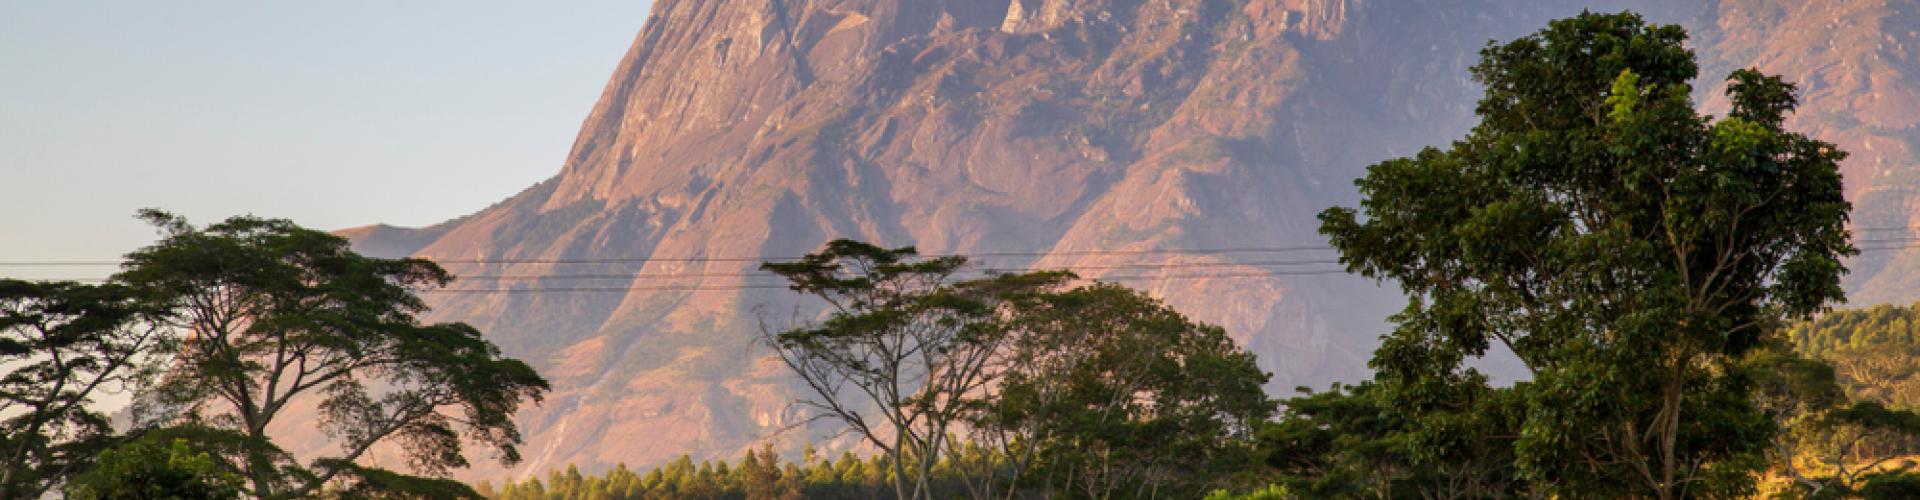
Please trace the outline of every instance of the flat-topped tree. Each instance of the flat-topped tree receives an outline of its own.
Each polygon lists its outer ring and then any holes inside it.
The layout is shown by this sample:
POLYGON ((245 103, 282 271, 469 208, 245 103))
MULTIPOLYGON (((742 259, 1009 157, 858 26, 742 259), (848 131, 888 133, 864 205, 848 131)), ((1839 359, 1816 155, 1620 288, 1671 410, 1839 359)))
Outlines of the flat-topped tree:
POLYGON ((433 476, 468 465, 462 439, 487 445, 502 463, 517 463, 520 435, 512 417, 524 400, 539 401, 549 384, 523 362, 505 357, 474 328, 463 323, 423 324, 416 317, 427 308, 414 292, 447 285, 453 276, 426 260, 369 258, 352 252, 346 239, 279 220, 239 216, 201 229, 172 214, 149 210, 140 215, 163 231, 163 240, 128 255, 124 270, 114 277, 172 311, 179 337, 175 360, 141 392, 136 409, 143 424, 193 423, 233 432, 239 452, 225 455, 248 478, 249 494, 266 499, 305 496, 331 482, 352 480, 349 489, 380 485, 434 484, 430 481, 402 481, 395 475, 353 463, 377 443, 389 442, 405 451, 414 470, 433 476), (319 426, 336 440, 341 453, 297 465, 273 448, 266 430, 298 400, 320 408, 319 426))
POLYGON ((966 264, 964 256, 921 258, 912 247, 889 249, 851 240, 834 240, 825 249, 793 262, 770 262, 760 267, 788 279, 792 290, 817 297, 831 308, 827 319, 783 331, 765 330, 766 339, 778 356, 810 390, 812 397, 801 402, 819 412, 818 417, 837 419, 886 456, 893 470, 889 478, 897 498, 934 498, 934 467, 981 403, 976 397, 997 378, 998 352, 1008 345, 1009 333, 996 322, 1000 308, 1010 300, 1054 288, 1071 275, 1058 272, 1039 272, 966 280, 955 277, 966 264))
POLYGON ((1473 403, 1459 396, 1480 393, 1485 379, 1461 364, 1499 342, 1515 352, 1531 371, 1531 380, 1516 385, 1525 416, 1513 444, 1520 473, 1540 487, 1583 496, 1695 496, 1745 491, 1773 430, 1748 396, 1749 383, 1729 367, 1785 320, 1807 316, 1842 298, 1840 258, 1855 253, 1844 226, 1849 214, 1836 164, 1845 155, 1831 145, 1781 128, 1795 104, 1792 85, 1748 69, 1729 77, 1730 116, 1716 120, 1697 113, 1689 96, 1697 68, 1681 27, 1646 24, 1638 15, 1585 13, 1518 40, 1486 49, 1472 74, 1486 87, 1477 128, 1452 146, 1374 165, 1358 183, 1363 199, 1361 209, 1334 208, 1322 213, 1323 229, 1353 271, 1398 282, 1413 298, 1372 360, 1385 391, 1434 428, 1473 403))

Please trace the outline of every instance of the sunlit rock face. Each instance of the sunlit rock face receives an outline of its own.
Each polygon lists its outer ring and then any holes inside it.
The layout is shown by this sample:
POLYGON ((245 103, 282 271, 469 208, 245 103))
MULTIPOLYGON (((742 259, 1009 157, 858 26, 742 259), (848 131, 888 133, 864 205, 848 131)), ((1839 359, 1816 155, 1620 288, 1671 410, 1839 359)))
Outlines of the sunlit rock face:
MULTIPOLYGON (((1392 289, 1348 276, 1295 272, 1335 269, 1328 251, 1202 254, 1084 253, 1178 249, 1283 248, 1320 245, 1314 214, 1328 206, 1355 203, 1352 181, 1371 163, 1450 142, 1471 127, 1477 90, 1466 71, 1489 40, 1513 38, 1580 11, 1633 9, 1692 29, 1708 80, 1699 91, 1705 109, 1725 108, 1715 82, 1732 69, 1755 65, 1802 83, 1807 104, 1792 125, 1854 151, 1845 171, 1864 226, 1908 226, 1920 181, 1913 145, 1920 116, 1913 2, 1630 1, 1094 0, 656 0, 557 175, 474 215, 420 230, 374 227, 349 231, 364 251, 457 261, 792 257, 844 236, 939 253, 1017 252, 1044 256, 985 258, 981 268, 1069 267, 1143 288, 1199 319, 1223 325, 1273 372, 1275 391, 1367 377, 1365 359, 1401 300, 1392 289), (1123 266, 1173 262, 1190 268, 1123 266)), ((755 340, 762 324, 815 315, 818 305, 761 285, 750 261, 653 261, 586 264, 447 264, 457 274, 473 276, 626 275, 625 279, 466 280, 458 288, 615 288, 623 292, 445 294, 432 296, 436 319, 474 322, 512 355, 529 360, 555 383, 547 404, 523 413, 527 459, 513 474, 578 464, 585 470, 657 464, 684 453, 700 458, 734 457, 765 441, 793 451, 801 441, 824 439, 824 427, 794 429, 796 388, 755 340)), ((1913 251, 1873 252, 1856 261, 1852 287, 1866 301, 1905 301, 1920 295, 1913 251)), ((462 477, 501 478, 510 472, 485 464, 462 477)))

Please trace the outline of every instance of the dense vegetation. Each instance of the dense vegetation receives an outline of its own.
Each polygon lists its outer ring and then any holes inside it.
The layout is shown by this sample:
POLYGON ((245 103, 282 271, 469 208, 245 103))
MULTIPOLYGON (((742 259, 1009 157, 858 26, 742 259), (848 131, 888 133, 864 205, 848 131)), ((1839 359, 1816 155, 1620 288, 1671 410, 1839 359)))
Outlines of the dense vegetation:
MULTIPOLYGON (((641 473, 620 466, 602 476, 584 476, 574 467, 550 473, 545 479, 535 478, 520 482, 510 482, 497 489, 490 483, 482 483, 478 489, 483 495, 504 500, 569 499, 610 500, 656 498, 857 499, 885 497, 892 494, 889 477, 892 469, 889 460, 877 455, 863 460, 847 452, 834 461, 814 456, 810 450, 799 463, 783 462, 770 448, 744 455, 738 462, 695 462, 684 456, 661 467, 641 473)), ((941 464, 935 471, 933 482, 938 491, 959 491, 963 489, 951 464, 941 464)))
MULTIPOLYGON (((1920 303, 1910 307, 1877 306, 1869 309, 1836 311, 1789 327, 1797 352, 1817 358, 1771 352, 1754 357, 1755 364, 1811 387, 1798 387, 1802 401, 1815 402, 1806 394, 1827 391, 1823 418, 1803 418, 1782 424, 1781 447, 1767 457, 1767 469, 1756 476, 1758 496, 1813 497, 1814 488, 1824 488, 1826 497, 1911 498, 1917 477, 1898 474, 1920 456, 1920 429, 1912 428, 1911 404, 1889 400, 1885 395, 1920 390, 1920 379, 1904 376, 1862 386, 1846 357, 1817 346, 1852 338, 1857 326, 1872 339, 1858 344, 1858 352, 1910 352, 1917 344, 1884 327, 1920 313, 1920 303), (1857 410, 1852 414, 1831 411, 1846 400, 1899 409, 1880 412, 1857 410), (1797 481, 1783 464, 1793 459, 1801 475, 1815 486, 1797 481), (1884 425, 1860 425, 1847 420, 1879 417, 1884 425), (1840 488, 1843 473, 1858 476, 1844 479, 1849 486, 1840 488)), ((1222 478, 1222 487, 1249 492, 1239 496, 1216 492, 1214 497, 1250 499, 1388 497, 1432 489, 1460 475, 1421 464, 1404 441, 1411 423, 1397 417, 1370 382, 1287 399, 1284 413, 1262 428, 1253 458, 1222 478)), ((704 498, 869 498, 888 496, 889 465, 880 455, 862 459, 848 453, 830 461, 809 449, 798 462, 784 462, 768 448, 731 463, 695 462, 686 456, 658 469, 635 471, 622 466, 603 475, 583 475, 573 467, 526 481, 481 485, 481 494, 502 500, 704 498)), ((950 464, 936 466, 935 482, 939 491, 964 491, 950 464)), ((1920 357, 1908 356, 1897 364, 1909 372, 1920 372, 1920 357)))
POLYGON ((1478 109, 1481 123, 1453 146, 1376 164, 1359 182, 1362 206, 1324 211, 1322 228, 1353 271, 1399 284, 1411 299, 1372 360, 1377 382, 1370 391, 1393 403, 1421 463, 1458 471, 1432 493, 1444 496, 1640 496, 1663 499, 1750 494, 1773 432, 1765 410, 1749 397, 1754 382, 1737 366, 1767 344, 1776 324, 1808 317, 1842 298, 1840 259, 1855 252, 1845 230, 1850 205, 1842 195, 1836 147, 1782 128, 1795 103, 1793 85, 1752 70, 1735 71, 1726 81, 1731 114, 1718 119, 1697 114, 1690 97, 1697 68, 1681 27, 1645 24, 1638 16, 1586 14, 1554 22, 1535 35, 1486 49, 1472 74, 1487 87, 1478 109), (1511 352, 1529 369, 1530 380, 1497 388, 1465 363, 1496 346, 1511 352))

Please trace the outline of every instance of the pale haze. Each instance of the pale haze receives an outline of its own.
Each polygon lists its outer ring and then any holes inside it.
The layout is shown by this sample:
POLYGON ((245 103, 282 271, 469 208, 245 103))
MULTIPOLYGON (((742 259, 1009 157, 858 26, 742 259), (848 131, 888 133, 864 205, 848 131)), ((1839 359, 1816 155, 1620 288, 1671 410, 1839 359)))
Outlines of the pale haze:
MULTIPOLYGON (((239 213, 288 218, 311 227, 334 229, 373 223, 422 226, 474 212, 557 172, 581 122, 648 13, 646 1, 331 1, 327 2, 11 0, 0 4, 0 210, 0 261, 109 260, 153 240, 154 232, 131 217, 139 207, 163 208, 205 223, 239 213)), ((111 267, 0 267, 0 277, 97 278, 111 267)))

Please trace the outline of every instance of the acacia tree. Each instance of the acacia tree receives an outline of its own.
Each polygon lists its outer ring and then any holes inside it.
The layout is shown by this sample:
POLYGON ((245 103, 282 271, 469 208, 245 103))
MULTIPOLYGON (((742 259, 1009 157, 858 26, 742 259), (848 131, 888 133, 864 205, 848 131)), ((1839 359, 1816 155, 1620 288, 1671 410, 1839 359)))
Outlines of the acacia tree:
POLYGON ((1646 24, 1637 14, 1582 14, 1510 43, 1487 48, 1472 73, 1487 89, 1477 108, 1481 123, 1454 145, 1376 164, 1360 181, 1361 209, 1335 208, 1321 213, 1322 229, 1352 271, 1397 282, 1412 298, 1372 360, 1384 389, 1428 429, 1467 409, 1485 381, 1462 363, 1498 342, 1516 354, 1531 371, 1531 381, 1516 385, 1525 418, 1513 443, 1520 474, 1545 487, 1583 495, 1678 497, 1747 490, 1773 429, 1747 396, 1749 383, 1731 365, 1759 344, 1767 327, 1819 311, 1842 298, 1840 258, 1855 253, 1844 227, 1851 206, 1843 197, 1836 163, 1845 156, 1830 144, 1783 130, 1782 123, 1795 104, 1792 85, 1749 69, 1736 72, 1727 80, 1731 114, 1717 121, 1696 112, 1689 96, 1697 68, 1681 27, 1646 24))
POLYGON ((110 442, 112 431, 107 418, 90 407, 99 392, 124 390, 137 374, 146 352, 166 334, 147 320, 157 312, 142 305, 124 286, 96 286, 67 282, 33 282, 0 279, 0 369, 6 370, 0 381, 0 498, 37 498, 64 477, 86 464, 93 453, 110 442))
POLYGON ((994 381, 996 356, 1007 337, 996 321, 996 313, 1008 299, 1053 288, 1069 275, 1062 273, 1033 273, 972 280, 954 279, 966 262, 964 257, 919 258, 912 247, 889 249, 851 240, 834 240, 825 249, 794 262, 766 263, 761 268, 788 278, 793 290, 820 298, 832 308, 826 320, 779 332, 762 329, 778 356, 814 394, 802 403, 841 423, 885 454, 893 470, 890 479, 897 498, 933 498, 934 468, 964 419, 980 405, 974 396, 994 381))
POLYGON ((423 324, 416 317, 427 308, 414 292, 448 284, 453 278, 433 262, 417 259, 379 259, 357 255, 343 238, 298 226, 285 220, 236 217, 201 229, 165 212, 147 210, 140 215, 163 231, 162 241, 128 255, 124 270, 114 277, 172 312, 170 326, 183 333, 165 349, 176 356, 142 391, 135 410, 143 424, 198 424, 235 436, 228 449, 238 449, 238 463, 229 464, 247 478, 249 494, 262 498, 304 497, 337 480, 358 480, 350 489, 382 485, 443 485, 432 481, 402 481, 400 476, 354 463, 378 442, 398 444, 415 470, 434 476, 469 464, 461 446, 463 438, 489 446, 502 463, 517 463, 520 434, 511 417, 524 400, 539 401, 548 383, 522 362, 504 357, 471 326, 459 323, 423 324), (336 440, 340 453, 299 465, 273 447, 267 429, 299 400, 319 408, 318 427, 336 440))

